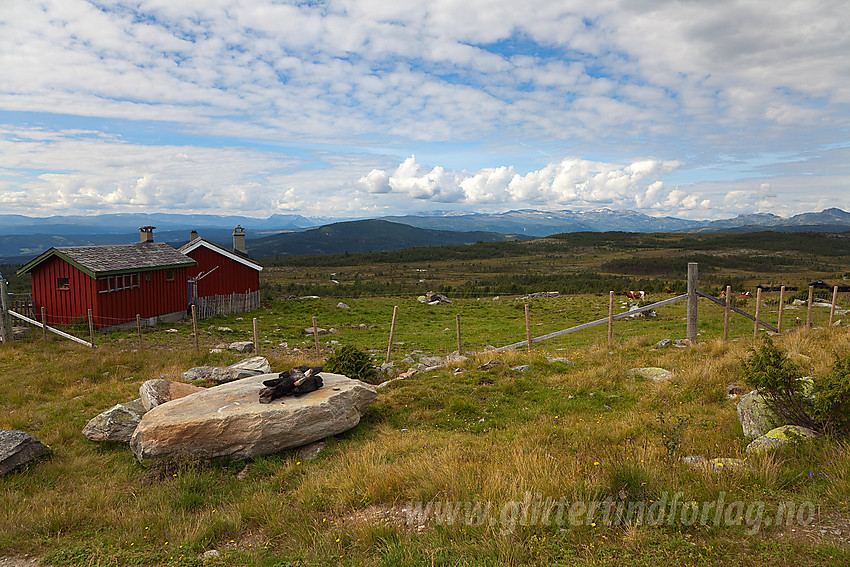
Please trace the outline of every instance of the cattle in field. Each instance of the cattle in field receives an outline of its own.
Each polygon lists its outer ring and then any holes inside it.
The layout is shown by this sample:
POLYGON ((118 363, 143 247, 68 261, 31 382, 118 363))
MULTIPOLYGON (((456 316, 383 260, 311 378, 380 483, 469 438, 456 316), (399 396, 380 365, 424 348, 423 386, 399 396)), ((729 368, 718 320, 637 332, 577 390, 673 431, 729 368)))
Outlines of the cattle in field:
POLYGON ((753 297, 752 293, 747 291, 748 292, 743 292, 738 295, 738 298, 741 299, 746 299, 751 298, 753 297))
POLYGON ((636 291, 626 290, 621 294, 630 299, 637 300, 644 300, 646 296, 645 291, 636 291))

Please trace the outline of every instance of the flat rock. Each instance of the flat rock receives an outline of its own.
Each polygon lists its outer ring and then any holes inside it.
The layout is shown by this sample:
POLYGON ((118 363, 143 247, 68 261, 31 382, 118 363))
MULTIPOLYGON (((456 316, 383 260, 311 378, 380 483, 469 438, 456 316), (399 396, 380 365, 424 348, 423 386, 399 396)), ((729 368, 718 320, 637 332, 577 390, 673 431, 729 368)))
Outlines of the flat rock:
POLYGON ((261 356, 255 356, 233 364, 226 368, 252 371, 258 373, 271 373, 271 368, 270 364, 266 358, 261 356))
POLYGON ((337 374, 322 372, 324 387, 300 397, 285 397, 268 404, 259 404, 259 394, 264 380, 275 378, 278 374, 264 374, 210 388, 157 407, 145 414, 133 435, 130 445, 138 460, 166 457, 229 458, 233 460, 247 459, 305 445, 348 430, 356 426, 369 405, 376 398, 376 390, 371 385, 337 374))
POLYGON ((811 429, 805 427, 794 425, 784 425, 773 429, 761 436, 756 438, 747 446, 746 451, 749 453, 756 453, 764 451, 768 449, 781 447, 787 444, 799 442, 809 438, 817 436, 817 432, 811 429))
POLYGON ((206 389, 195 385, 181 382, 176 382, 164 379, 152 379, 143 383, 139 390, 141 402, 145 410, 149 411, 155 407, 174 400, 206 389))
POLYGON ((749 437, 758 437, 783 424, 781 418, 767 406, 765 399, 756 390, 743 395, 737 405, 737 412, 739 420, 742 426, 744 436, 749 437))
POLYGON ((531 366, 529 365, 521 365, 513 367, 512 368, 513 371, 522 372, 526 372, 531 370, 531 366))
POLYGON ((657 367, 644 367, 642 368, 632 368, 626 372, 626 376, 638 376, 655 381, 665 381, 670 379, 673 375, 672 371, 657 367))
POLYGON ((229 344, 228 348, 231 350, 235 350, 239 352, 246 352, 254 350, 254 345, 252 341, 238 341, 229 344))
POLYGON ((207 380, 210 376, 216 367, 210 366, 202 366, 198 367, 194 367, 189 370, 182 373, 183 378, 186 380, 207 380))
POLYGON ((36 438, 28 433, 18 430, 0 430, 0 476, 4 475, 16 468, 36 459, 45 454, 49 449, 36 438))
POLYGON ((425 368, 444 367, 447 365, 447 360, 445 357, 433 356, 423 356, 419 358, 419 363, 423 365, 425 368))
POLYGON ((667 347, 671 346, 673 343, 672 339, 666 338, 668 339, 663 339, 657 342, 655 346, 662 347, 667 347))
POLYGON ((95 441, 111 441, 129 443, 131 437, 142 417, 147 410, 140 398, 130 402, 120 403, 89 420, 81 432, 89 439, 95 441))

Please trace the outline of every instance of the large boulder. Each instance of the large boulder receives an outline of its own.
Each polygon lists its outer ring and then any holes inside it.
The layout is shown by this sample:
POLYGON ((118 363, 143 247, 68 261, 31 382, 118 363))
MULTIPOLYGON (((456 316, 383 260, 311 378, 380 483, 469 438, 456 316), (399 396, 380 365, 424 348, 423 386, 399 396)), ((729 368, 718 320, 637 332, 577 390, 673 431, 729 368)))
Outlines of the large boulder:
POLYGON ((89 439, 95 441, 113 441, 125 443, 129 443, 131 437, 141 418, 147 411, 140 398, 130 402, 120 403, 89 420, 81 432, 89 439))
POLYGON ((737 409, 738 417, 743 429, 744 436, 749 437, 758 437, 783 424, 783 419, 779 416, 768 407, 765 398, 756 390, 743 395, 737 405, 737 409))
POLYGON ((356 426, 376 394, 375 387, 341 375, 323 372, 324 387, 300 397, 285 397, 268 404, 259 404, 259 394, 265 380, 276 378, 277 374, 265 374, 210 388, 157 407, 145 414, 131 439, 131 447, 138 460, 165 457, 185 457, 246 459, 304 445, 348 430, 356 426))
POLYGON ((794 443, 817 436, 817 432, 811 429, 805 427, 794 425, 785 425, 773 429, 763 435, 758 437, 749 444, 745 450, 749 453, 756 453, 764 451, 771 448, 778 448, 790 443, 794 443))
POLYGON ((143 383, 139 390, 141 402, 146 411, 170 401, 181 398, 206 389, 201 387, 186 383, 172 381, 164 379, 152 379, 143 383))
POLYGON ((48 447, 43 444, 36 438, 25 432, 17 430, 0 430, 0 476, 4 475, 14 469, 40 457, 48 451, 48 447))

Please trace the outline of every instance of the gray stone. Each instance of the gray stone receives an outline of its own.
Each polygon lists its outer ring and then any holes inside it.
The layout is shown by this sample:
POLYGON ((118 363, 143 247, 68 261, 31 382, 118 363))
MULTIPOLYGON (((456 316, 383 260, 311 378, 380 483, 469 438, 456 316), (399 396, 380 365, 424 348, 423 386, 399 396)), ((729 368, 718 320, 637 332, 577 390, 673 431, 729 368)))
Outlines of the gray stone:
MULTIPOLYGON (((328 334, 328 330, 320 327, 315 330, 315 333, 319 335, 323 335, 328 334)), ((314 327, 309 327, 304 329, 304 333, 309 335, 313 335, 314 333, 314 327)))
POLYGON ((235 350, 239 352, 248 352, 254 350, 254 345, 252 341, 238 341, 230 344, 228 347, 231 350, 235 350))
POLYGON ((428 356, 421 356, 418 363, 422 365, 426 368, 439 367, 445 367, 447 363, 446 358, 442 357, 428 356))
POLYGON ((149 411, 154 408, 167 402, 175 400, 197 392, 205 390, 205 388, 182 382, 176 382, 164 379, 152 379, 143 383, 139 390, 141 402, 145 409, 149 411))
POLYGON ((743 470, 746 466, 745 460, 734 458, 715 458, 707 461, 708 466, 715 472, 730 472, 743 470))
POLYGON ((199 559, 206 560, 217 559, 221 557, 221 553, 217 550, 212 550, 206 551, 199 555, 199 559))
POLYGON ((626 376, 639 376, 654 381, 666 381, 672 378, 673 374, 671 371, 657 367, 644 367, 642 368, 632 368, 626 372, 626 376))
POLYGON ((4 475, 16 468, 24 465, 40 457, 49 451, 48 447, 43 444, 35 437, 25 432, 17 430, 0 430, 0 476, 4 475))
POLYGON ((779 426, 783 425, 781 417, 769 409, 765 400, 756 389, 742 396, 737 405, 737 412, 739 420, 742 426, 744 436, 749 437, 758 437, 779 426))
POLYGON ((262 382, 278 376, 274 374, 259 375, 208 389, 157 407, 145 414, 133 435, 130 445, 138 460, 165 457, 178 457, 247 459, 305 445, 348 430, 356 426, 369 405, 377 397, 374 386, 336 374, 322 372, 324 387, 300 397, 288 397, 266 404, 259 404, 259 392, 263 387, 262 382))
POLYGON ((574 365, 576 363, 569 358, 561 357, 556 357, 546 356, 546 360, 551 363, 561 363, 570 365, 574 365))
POLYGON ((147 411, 142 402, 141 398, 129 402, 118 404, 89 420, 81 432, 89 439, 95 441, 111 441, 129 443, 131 437, 141 418, 147 411))
POLYGON ((302 461, 308 461, 315 460, 318 456, 326 447, 326 443, 323 439, 297 448, 295 452, 298 459, 302 461))
POLYGON ((704 456, 698 455, 689 455, 681 458, 681 462, 689 466, 694 467, 702 466, 707 460, 704 456))
POLYGON ((672 345, 673 343, 674 342, 670 339, 662 339, 656 343, 656 346, 661 347, 668 347, 672 345))
POLYGON ((227 368, 231 369, 246 370, 258 373, 271 373, 271 368, 270 364, 266 358, 261 356, 255 356, 233 364, 227 367, 227 368))
POLYGON ((519 372, 525 372, 531 370, 531 366, 529 365, 521 365, 513 367, 512 366, 512 370, 519 372))
POLYGON ((764 451, 768 449, 781 447, 787 444, 799 442, 817 436, 817 432, 811 429, 805 427, 793 425, 784 425, 773 429, 763 435, 756 438, 747 446, 746 451, 749 453, 756 453, 764 451))
POLYGON ((342 302, 340 302, 337 304, 337 308, 344 309, 350 309, 350 306, 342 302))
POLYGON ((189 370, 182 373, 183 378, 188 381, 197 380, 207 380, 215 369, 217 367, 207 366, 202 366, 200 367, 194 367, 189 370))

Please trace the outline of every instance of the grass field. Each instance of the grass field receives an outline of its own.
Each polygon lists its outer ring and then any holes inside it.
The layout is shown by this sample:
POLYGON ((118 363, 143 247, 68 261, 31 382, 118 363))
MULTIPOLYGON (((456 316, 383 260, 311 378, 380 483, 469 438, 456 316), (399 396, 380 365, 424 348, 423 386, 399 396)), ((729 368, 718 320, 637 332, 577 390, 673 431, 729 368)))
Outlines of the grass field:
MULTIPOLYGON (((339 265, 310 268, 291 266, 268 271, 263 310, 202 321, 199 351, 195 351, 190 323, 144 330, 141 350, 135 332, 97 333, 95 350, 37 334, 25 341, 0 346, 0 428, 29 431, 51 447, 50 457, 0 478, 0 557, 30 554, 54 565, 372 565, 376 566, 485 565, 845 565, 850 563, 850 446, 845 439, 823 438, 748 459, 748 468, 717 472, 684 464, 683 456, 744 458, 746 442, 726 385, 741 382, 741 361, 754 343, 752 322, 735 316, 731 341, 722 342, 722 308, 700 300, 700 345, 682 349, 656 346, 658 339, 685 337, 685 302, 659 308, 656 317, 617 321, 614 344, 608 345, 605 325, 497 356, 482 349, 525 339, 524 303, 530 303, 533 336, 607 316, 608 290, 531 301, 503 293, 466 297, 454 290, 451 305, 426 306, 415 298, 429 286, 464 286, 460 267, 454 284, 424 277, 401 296, 319 294, 319 299, 291 299, 276 290, 297 282, 309 296, 324 279, 355 269, 380 285, 393 269, 374 262, 367 267, 339 265), (305 330, 316 316, 320 326, 339 330, 320 338, 324 357, 337 345, 352 344, 371 350, 379 363, 386 354, 392 307, 400 306, 393 359, 398 364, 413 351, 441 355, 457 350, 456 315, 461 315, 463 349, 470 357, 461 367, 428 372, 384 387, 358 427, 333 439, 315 461, 286 452, 245 462, 204 461, 162 462, 142 467, 123 444, 89 442, 80 432, 87 420, 118 402, 135 398, 144 379, 178 375, 194 365, 225 365, 241 358, 236 352, 209 353, 211 346, 252 337, 252 318, 259 320, 261 350, 277 372, 319 358, 305 330), (677 503, 672 521, 614 524, 580 509, 598 502, 668 511, 677 503), (628 376, 628 368, 658 365, 675 373, 669 383, 628 376), (791 506, 792 520, 766 525, 791 506), (710 504, 725 501, 717 522, 710 504), (695 509, 706 510, 705 521, 687 515, 695 509), (218 550, 221 557, 201 560, 200 553, 218 550), (532 367, 525 373, 512 369, 523 363, 532 367)), ((796 329, 773 339, 811 376, 825 375, 836 356, 850 356, 847 328, 801 329, 793 324, 806 308, 785 311, 786 327, 796 329)), ((844 256, 827 258, 828 272, 802 262, 786 283, 839 277, 850 269, 844 256)), ((625 252, 586 249, 578 254, 598 266, 625 252)), ((763 313, 768 322, 776 322, 778 302, 769 294, 763 313)), ((530 275, 555 261, 528 257, 530 275)), ((825 326, 829 309, 815 309, 815 326, 825 326)), ((425 262, 404 269, 441 271, 425 262)), ((743 270, 733 276, 756 281, 757 274, 743 270)), ((725 275, 706 271, 720 285, 725 275)), ((668 296, 654 291, 650 301, 668 296)))

